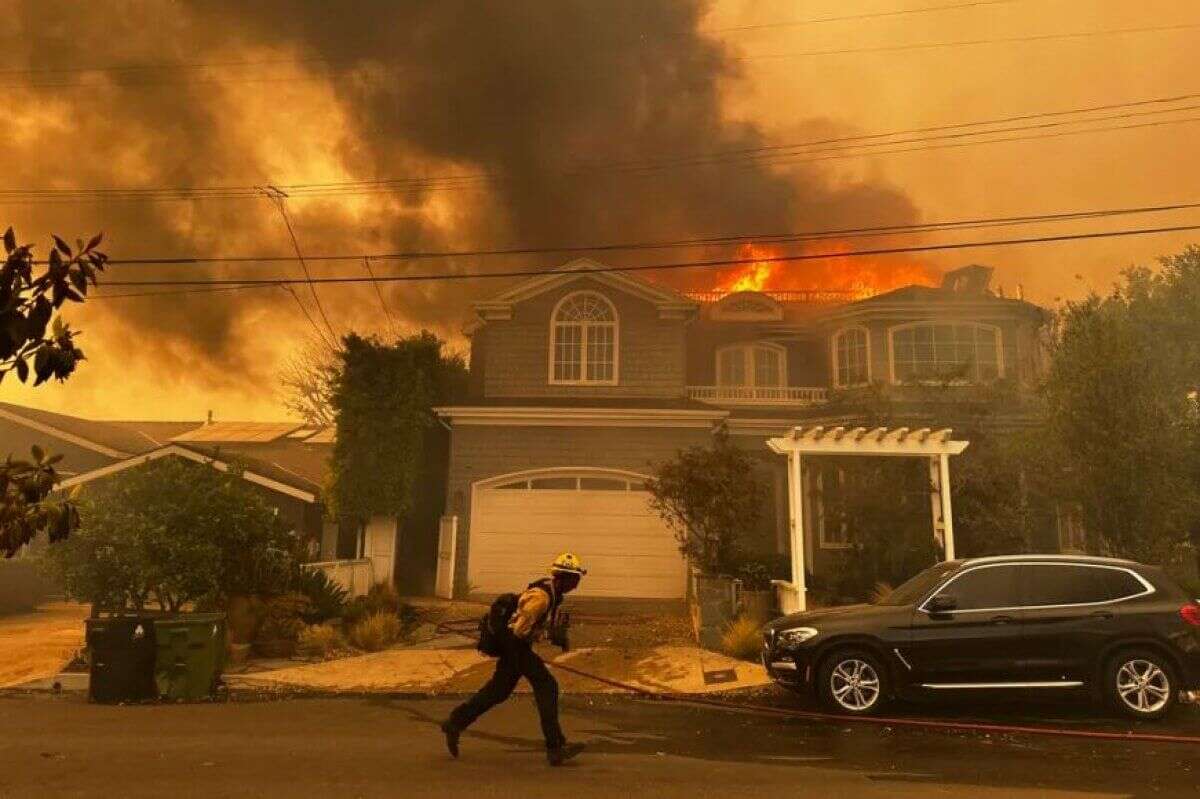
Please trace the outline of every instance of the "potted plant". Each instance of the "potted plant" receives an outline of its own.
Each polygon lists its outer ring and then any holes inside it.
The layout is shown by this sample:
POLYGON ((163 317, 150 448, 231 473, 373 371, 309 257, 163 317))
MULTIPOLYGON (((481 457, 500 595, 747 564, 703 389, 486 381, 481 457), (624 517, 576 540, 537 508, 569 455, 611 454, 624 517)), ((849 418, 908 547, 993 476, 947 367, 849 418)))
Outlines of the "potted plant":
POLYGON ((719 648, 724 631, 736 616, 736 571, 739 560, 739 540, 757 525, 766 493, 754 475, 754 460, 748 453, 733 445, 725 428, 718 428, 711 446, 690 448, 682 451, 672 460, 658 465, 647 484, 652 506, 673 530, 681 552, 692 567, 688 596, 696 641, 707 648, 719 648))

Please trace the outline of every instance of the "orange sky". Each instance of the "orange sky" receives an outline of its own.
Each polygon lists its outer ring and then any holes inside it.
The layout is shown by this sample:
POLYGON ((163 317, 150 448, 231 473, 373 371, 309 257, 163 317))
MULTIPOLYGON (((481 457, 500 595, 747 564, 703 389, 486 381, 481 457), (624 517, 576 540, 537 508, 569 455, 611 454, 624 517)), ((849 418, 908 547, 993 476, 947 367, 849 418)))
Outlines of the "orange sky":
MULTIPOLYGON (((1200 22, 1200 13, 1175 0, 1020 0, 995 5, 929 14, 720 34, 743 73, 720 81, 721 111, 729 121, 752 123, 773 143, 900 129, 1190 93, 1194 89, 1198 29, 1076 39, 792 58, 753 58, 758 55, 1200 22)), ((240 298, 237 314, 214 311, 224 295, 140 305, 137 314, 114 313, 101 306, 68 309, 90 359, 67 384, 27 389, 10 377, 0 387, 0 399, 98 418, 197 419, 211 409, 218 419, 274 419, 286 416, 273 376, 279 362, 310 329, 287 294, 272 289, 240 298)), ((1200 181, 1196 123, 1021 142, 829 161, 809 167, 833 188, 864 184, 895 189, 925 221, 1188 202, 1200 181)), ((205 156, 207 185, 362 179, 368 136, 327 83, 318 78, 292 82, 216 85, 222 152, 205 156)), ((155 167, 188 131, 174 128, 168 116, 122 120, 121 106, 89 107, 79 91, 21 91, 2 165, 20 164, 24 177, 4 179, 4 186, 86 186, 167 181, 155 167), (81 115, 110 160, 102 172, 75 155, 81 115)), ((115 221, 106 206, 0 206, 22 238, 43 242, 51 230, 71 238, 105 228, 112 257, 165 253, 172 232, 186 240, 185 252, 288 254, 290 245, 277 214, 261 202, 239 201, 216 213, 185 202, 161 213, 152 236, 133 223, 115 221)), ((378 251, 396 240, 386 230, 399 223, 438 231, 441 246, 487 246, 487 200, 469 192, 445 192, 414 200, 367 197, 294 203, 298 234, 308 251, 378 251), (470 217, 472 235, 460 233, 470 217)), ((936 269, 975 261, 995 266, 997 282, 1044 304, 1109 285, 1121 269, 1180 249, 1197 237, 1184 234, 928 255, 936 269)), ((704 17, 703 28, 713 29, 923 6, 918 0, 811 1, 721 0, 704 17)), ((412 285, 387 290, 405 327, 427 326, 454 337, 467 316, 466 299, 501 288, 492 283, 452 290, 412 285)), ((386 322, 369 287, 322 290, 335 328, 383 331, 386 322)), ((226 50, 212 54, 174 53, 180 59, 261 59, 294 56, 285 44, 266 42, 243 47, 231 36, 226 50)), ((1075 225, 1070 230, 1192 223, 1194 212, 1075 225)), ((472 163, 423 162, 427 175, 471 171, 472 163)), ((0 39, 22 34, 10 17, 0 13, 0 39)), ((946 240, 1007 234, 1002 230, 950 234, 946 240)), ((169 32, 177 19, 163 11, 162 32, 169 32)), ((315 272, 351 271, 360 265, 315 268, 315 272)), ((607 142, 587 143, 599 159, 607 142)), ((1052 231, 1048 228, 1021 228, 1022 236, 1052 231)), ((147 43, 144 60, 163 58, 147 43)))

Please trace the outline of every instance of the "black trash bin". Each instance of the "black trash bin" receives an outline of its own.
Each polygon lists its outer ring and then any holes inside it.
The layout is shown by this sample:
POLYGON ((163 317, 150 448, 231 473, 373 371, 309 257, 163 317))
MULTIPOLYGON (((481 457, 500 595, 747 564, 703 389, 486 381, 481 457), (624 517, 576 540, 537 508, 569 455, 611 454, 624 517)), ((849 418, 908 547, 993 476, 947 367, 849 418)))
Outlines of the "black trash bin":
POLYGON ((155 665, 157 650, 153 619, 136 615, 118 615, 105 618, 86 619, 86 640, 90 657, 89 700, 98 703, 138 702, 156 699, 158 694, 155 678, 155 665))

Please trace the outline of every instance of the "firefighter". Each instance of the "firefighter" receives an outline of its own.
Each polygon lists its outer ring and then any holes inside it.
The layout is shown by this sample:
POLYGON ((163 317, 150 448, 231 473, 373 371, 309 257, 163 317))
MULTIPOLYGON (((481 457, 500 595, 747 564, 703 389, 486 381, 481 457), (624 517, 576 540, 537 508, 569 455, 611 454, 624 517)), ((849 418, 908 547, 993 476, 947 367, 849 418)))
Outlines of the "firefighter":
POLYGON ((532 583, 518 596, 510 594, 499 597, 481 623, 480 650, 498 658, 494 675, 472 698, 457 707, 441 726, 450 755, 458 757, 460 734, 484 713, 510 696, 520 678, 524 677, 532 687, 539 713, 549 764, 557 767, 583 751, 583 743, 567 743, 558 721, 558 684, 543 661, 532 649, 533 643, 547 635, 554 644, 567 651, 567 616, 559 612, 564 595, 575 589, 586 572, 577 556, 565 552, 555 559, 550 568, 550 576, 532 583))

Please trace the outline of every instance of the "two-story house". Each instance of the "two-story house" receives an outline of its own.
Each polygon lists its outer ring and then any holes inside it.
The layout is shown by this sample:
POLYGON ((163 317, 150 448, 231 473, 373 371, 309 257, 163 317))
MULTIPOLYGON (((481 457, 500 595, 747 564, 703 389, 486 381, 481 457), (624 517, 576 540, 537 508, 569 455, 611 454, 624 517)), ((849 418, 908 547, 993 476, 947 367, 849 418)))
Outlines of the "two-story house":
MULTIPOLYGON (((759 454, 769 500, 756 538, 759 549, 783 554, 789 546, 785 462, 768 451, 765 441, 798 424, 853 424, 853 417, 838 417, 829 397, 881 382, 901 390, 933 379, 965 388, 1002 381, 1019 386, 1031 383, 1039 367, 1038 335, 1045 313, 1032 303, 997 296, 987 289, 990 268, 971 266, 949 273, 941 287, 910 286, 859 301, 838 303, 809 293, 740 292, 727 295, 686 295, 621 272, 595 272, 602 265, 581 259, 475 305, 477 319, 471 328, 471 399, 437 411, 451 431, 446 513, 457 521, 451 569, 455 594, 510 591, 542 572, 558 551, 578 552, 591 571, 580 593, 614 597, 674 598, 684 596, 687 572, 672 533, 650 507, 643 483, 656 463, 672 458, 681 448, 709 443, 716 427, 724 425, 739 445, 759 454)), ((821 550, 845 547, 837 531, 823 530, 819 513, 812 516, 805 538, 815 550, 806 561, 822 569, 821 550)))

